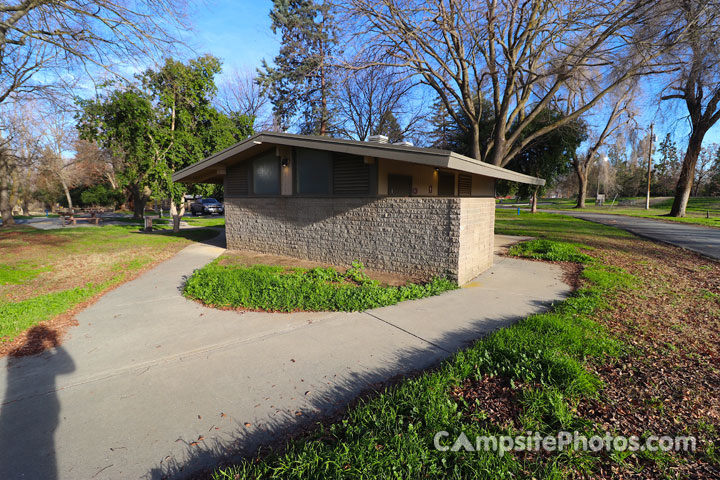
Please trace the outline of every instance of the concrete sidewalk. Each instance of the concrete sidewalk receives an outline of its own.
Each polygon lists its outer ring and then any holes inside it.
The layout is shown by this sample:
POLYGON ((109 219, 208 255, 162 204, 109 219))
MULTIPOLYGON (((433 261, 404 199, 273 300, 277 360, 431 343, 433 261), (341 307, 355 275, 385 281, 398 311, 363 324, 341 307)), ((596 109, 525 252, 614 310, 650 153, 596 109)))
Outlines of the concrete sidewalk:
POLYGON ((716 260, 720 260, 720 229, 678 222, 673 222, 613 214, 592 213, 563 210, 543 210, 543 212, 561 214, 623 229, 642 237, 678 246, 716 260))
POLYGON ((180 477, 212 465, 230 451, 250 451, 296 425, 337 411, 365 389, 394 376, 431 366, 475 339, 537 311, 566 296, 571 289, 561 281, 562 269, 554 265, 496 256, 495 266, 464 288, 435 297, 359 313, 298 313, 294 314, 242 313, 209 309, 181 297, 183 278, 225 251, 212 245, 195 244, 137 279, 118 288, 78 315, 80 325, 71 330, 63 346, 33 357, 0 360, 0 382, 5 388, 0 408, 0 478, 57 479, 147 478, 180 477))

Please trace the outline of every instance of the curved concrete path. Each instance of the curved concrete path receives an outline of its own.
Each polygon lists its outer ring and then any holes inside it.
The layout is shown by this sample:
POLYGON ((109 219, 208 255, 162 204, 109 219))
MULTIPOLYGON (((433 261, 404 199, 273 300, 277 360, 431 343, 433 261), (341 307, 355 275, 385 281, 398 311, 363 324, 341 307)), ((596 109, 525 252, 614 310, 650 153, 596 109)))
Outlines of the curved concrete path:
POLYGON ((684 223, 658 220, 614 214, 591 213, 561 210, 543 210, 544 212, 561 214, 623 229, 639 236, 673 245, 696 252, 715 260, 720 260, 720 229, 684 223))
POLYGON ((223 253, 223 248, 196 243, 140 277, 112 291, 77 316, 79 321, 62 346, 34 357, 0 360, 0 454, 0 479, 118 479, 180 477, 215 464, 231 452, 248 451, 279 436, 293 426, 337 411, 368 387, 395 376, 431 366, 473 340, 539 310, 569 294, 569 287, 560 281, 562 271, 555 265, 498 257, 493 268, 483 274, 465 288, 435 297, 359 313, 303 313, 289 314, 241 313, 208 309, 179 295, 183 278, 223 253))

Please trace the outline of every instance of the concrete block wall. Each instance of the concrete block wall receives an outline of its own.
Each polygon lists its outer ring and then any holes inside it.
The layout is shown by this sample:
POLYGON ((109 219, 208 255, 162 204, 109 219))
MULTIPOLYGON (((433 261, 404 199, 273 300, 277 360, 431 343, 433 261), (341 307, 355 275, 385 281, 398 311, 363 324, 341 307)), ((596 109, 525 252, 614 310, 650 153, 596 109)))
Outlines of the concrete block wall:
POLYGON ((225 198, 227 246, 231 249, 246 249, 330 263, 341 266, 349 265, 353 260, 359 260, 369 269, 405 274, 418 278, 429 278, 435 275, 444 275, 464 283, 468 274, 488 267, 487 259, 492 260, 492 219, 483 222, 478 215, 487 214, 494 216, 494 199, 404 197, 332 198, 274 197, 262 198, 225 198), (480 265, 470 268, 461 264, 461 254, 469 261, 479 261, 480 265), (471 226, 465 235, 460 222, 462 218, 466 218, 471 226), (483 241, 483 247, 474 248, 469 244, 476 238, 483 241), (483 255, 481 250, 487 246, 488 236, 490 244, 489 255, 483 255), (487 207, 491 202, 493 209, 489 212, 487 207), (481 228, 489 228, 488 232, 481 232, 481 228), (469 211, 463 216, 463 207, 469 211))
POLYGON ((494 198, 481 198, 469 197, 459 199, 461 206, 459 253, 458 283, 462 284, 468 282, 491 266, 493 262, 495 202, 494 198))

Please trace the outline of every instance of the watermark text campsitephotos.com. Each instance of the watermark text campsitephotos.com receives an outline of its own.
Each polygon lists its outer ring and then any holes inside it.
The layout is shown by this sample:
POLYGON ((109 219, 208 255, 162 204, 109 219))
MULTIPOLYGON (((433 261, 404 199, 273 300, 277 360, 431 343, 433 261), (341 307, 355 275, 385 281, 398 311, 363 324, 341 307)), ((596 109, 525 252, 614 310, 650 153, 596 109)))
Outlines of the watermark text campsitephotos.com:
POLYGON ((476 436, 473 441, 463 432, 454 436, 446 431, 440 431, 435 434, 433 442, 436 450, 444 452, 449 451, 454 452, 462 451, 469 452, 495 452, 500 456, 511 451, 536 451, 543 450, 551 452, 569 450, 581 450, 597 452, 604 450, 609 451, 648 451, 652 452, 661 451, 696 451, 696 438, 692 436, 648 436, 644 439, 637 436, 615 436, 606 431, 604 436, 596 435, 588 437, 577 432, 562 431, 553 436, 542 435, 538 432, 527 432, 523 435, 509 436, 500 435, 496 436, 476 436))

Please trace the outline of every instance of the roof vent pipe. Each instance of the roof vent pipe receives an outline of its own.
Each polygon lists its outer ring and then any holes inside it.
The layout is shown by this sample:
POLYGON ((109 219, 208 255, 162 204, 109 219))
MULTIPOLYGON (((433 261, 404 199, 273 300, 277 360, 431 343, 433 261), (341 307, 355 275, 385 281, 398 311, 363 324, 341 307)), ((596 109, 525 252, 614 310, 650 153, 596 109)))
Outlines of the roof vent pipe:
POLYGON ((368 142, 375 143, 387 144, 389 140, 388 136, 382 135, 372 135, 368 137, 368 142))

